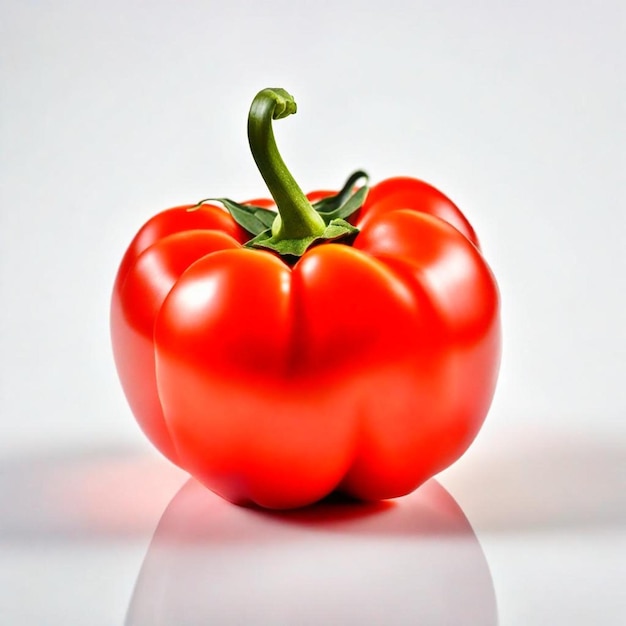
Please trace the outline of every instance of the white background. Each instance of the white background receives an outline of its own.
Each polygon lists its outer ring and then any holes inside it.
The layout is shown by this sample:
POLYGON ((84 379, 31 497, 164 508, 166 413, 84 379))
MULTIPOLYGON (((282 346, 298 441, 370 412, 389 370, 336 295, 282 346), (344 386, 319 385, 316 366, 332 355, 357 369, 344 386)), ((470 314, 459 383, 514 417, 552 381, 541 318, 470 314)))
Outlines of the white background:
MULTIPOLYGON (((353 169, 366 168, 374 182, 399 173, 431 181, 454 200, 474 225, 502 290, 505 355, 496 399, 482 434, 468 454, 442 478, 477 529, 492 570, 503 624, 556 623, 566 597, 579 595, 569 623, 618 623, 623 608, 611 585, 619 566, 606 526, 624 547, 624 443, 626 439, 626 358, 625 63, 626 12, 620 2, 341 2, 234 1, 230 2, 71 2, 0 1, 0 454, 7 472, 24 458, 99 448, 149 450, 124 401, 114 370, 108 338, 108 306, 113 279, 124 249, 142 222, 161 209, 215 195, 243 199, 265 194, 247 146, 246 113, 258 89, 280 85, 296 96, 299 112, 276 125, 277 143, 303 189, 338 187, 353 169), (576 554, 603 575, 568 579, 550 604, 547 585, 571 574, 576 554), (545 553, 546 546, 558 547, 536 572, 530 556, 545 553), (581 519, 592 539, 577 536, 581 519), (602 610, 604 620, 584 621, 602 610)), ((110 591, 116 617, 123 614, 146 540, 140 535, 139 544, 110 564, 123 562, 129 584, 110 591)), ((37 555, 4 541, 14 570, 37 555)), ((20 593, 14 593, 3 605, 10 616, 21 615, 20 593)), ((58 595, 50 616, 69 610, 58 595)), ((96 604, 86 587, 82 608, 96 604)), ((44 578, 35 589, 52 592, 44 578)))

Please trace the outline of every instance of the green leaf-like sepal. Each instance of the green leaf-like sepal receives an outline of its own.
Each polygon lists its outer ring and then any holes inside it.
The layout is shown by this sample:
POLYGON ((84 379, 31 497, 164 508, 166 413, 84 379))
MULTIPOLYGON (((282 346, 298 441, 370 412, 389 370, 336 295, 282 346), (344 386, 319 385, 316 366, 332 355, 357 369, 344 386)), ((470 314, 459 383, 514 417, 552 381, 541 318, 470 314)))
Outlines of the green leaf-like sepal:
POLYGON ((227 198, 214 198, 201 201, 197 206, 199 206, 205 202, 218 202, 226 208, 237 223, 248 232, 253 235, 259 235, 272 226, 278 212, 264 208, 245 204, 238 203, 227 198))
POLYGON ((343 219, 333 219, 327 226, 323 233, 317 236, 298 239, 286 239, 275 241, 272 235, 271 229, 268 229, 245 244, 245 247, 270 250, 276 252, 288 261, 296 261, 300 257, 311 247, 321 243, 345 241, 353 237, 360 231, 343 219))
POLYGON ((318 213, 323 217, 327 224, 334 219, 343 219, 355 212, 361 207, 367 194, 368 189, 365 185, 353 193, 354 186, 359 180, 364 179, 366 184, 369 177, 364 171, 359 170, 353 173, 348 179, 341 190, 336 194, 322 199, 314 203, 313 206, 318 213))
POLYGON ((245 247, 271 250, 278 253, 288 261, 296 261, 311 246, 326 242, 339 241, 348 243, 360 231, 345 220, 361 208, 370 189, 365 185, 354 191, 355 184, 363 178, 367 183, 368 175, 360 170, 350 176, 342 189, 338 193, 315 202, 312 206, 321 217, 326 227, 322 234, 298 239, 277 239, 272 233, 273 226, 275 233, 279 232, 280 217, 277 212, 266 208, 236 202, 227 198, 212 198, 201 201, 190 210, 194 210, 206 202, 217 202, 223 205, 238 224, 254 237, 246 243, 245 247))
POLYGON ((370 188, 364 186, 359 189, 344 202, 344 203, 330 211, 319 211, 315 205, 314 207, 318 211, 326 223, 329 224, 334 220, 339 219, 345 219, 360 209, 364 202, 370 188))

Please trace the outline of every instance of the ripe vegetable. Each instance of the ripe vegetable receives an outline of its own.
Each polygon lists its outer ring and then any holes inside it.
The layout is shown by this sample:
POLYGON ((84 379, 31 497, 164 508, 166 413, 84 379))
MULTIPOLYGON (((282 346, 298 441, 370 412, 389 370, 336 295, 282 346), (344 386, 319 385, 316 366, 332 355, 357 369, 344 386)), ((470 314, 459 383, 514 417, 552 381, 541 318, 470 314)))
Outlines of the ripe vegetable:
POLYGON ((500 358, 499 295, 494 277, 484 259, 472 227, 456 206, 436 188, 413 178, 391 178, 369 188, 356 184, 367 177, 358 171, 339 193, 321 191, 304 195, 282 161, 273 137, 271 122, 296 111, 294 99, 282 89, 265 89, 255 97, 250 111, 249 134, 252 153, 274 199, 241 204, 225 199, 169 209, 150 219, 135 236, 121 263, 112 296, 111 329, 116 364, 127 399, 142 429, 160 451, 211 489, 232 502, 285 509, 313 503, 336 489, 366 500, 396 497, 411 491, 456 460, 466 450, 483 423, 494 393, 500 358))

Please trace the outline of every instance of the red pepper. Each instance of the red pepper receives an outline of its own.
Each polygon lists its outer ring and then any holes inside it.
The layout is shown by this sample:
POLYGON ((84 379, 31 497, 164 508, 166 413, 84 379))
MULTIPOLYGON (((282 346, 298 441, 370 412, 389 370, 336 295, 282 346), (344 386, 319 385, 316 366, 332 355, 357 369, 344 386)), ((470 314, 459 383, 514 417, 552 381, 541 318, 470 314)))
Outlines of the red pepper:
POLYGON ((430 185, 412 178, 389 178, 370 188, 355 185, 366 176, 359 171, 338 194, 320 191, 304 196, 276 149, 271 122, 296 111, 293 98, 281 89, 260 91, 252 103, 248 128, 252 153, 274 199, 238 204, 229 200, 170 209, 153 217, 140 229, 123 258, 113 290, 111 326, 115 360, 126 396, 142 429, 161 452, 215 492, 236 503, 284 509, 310 504, 337 490, 362 499, 390 498, 408 493, 461 456, 480 429, 494 394, 500 358, 499 290, 468 221, 447 197, 430 185))

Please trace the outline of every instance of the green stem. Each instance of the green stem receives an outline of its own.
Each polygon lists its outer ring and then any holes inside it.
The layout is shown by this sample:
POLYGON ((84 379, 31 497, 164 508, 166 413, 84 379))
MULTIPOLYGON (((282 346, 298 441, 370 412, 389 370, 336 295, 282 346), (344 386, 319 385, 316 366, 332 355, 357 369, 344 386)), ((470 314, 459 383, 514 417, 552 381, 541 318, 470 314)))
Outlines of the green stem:
POLYGON ((272 228, 274 241, 300 239, 319 236, 325 229, 324 220, 314 209, 287 168, 277 148, 272 128, 272 119, 281 119, 296 112, 297 107, 293 97, 281 88, 268 88, 259 92, 253 100, 248 117, 248 135, 250 147, 257 166, 276 204, 280 217, 277 221, 276 228, 272 228))

